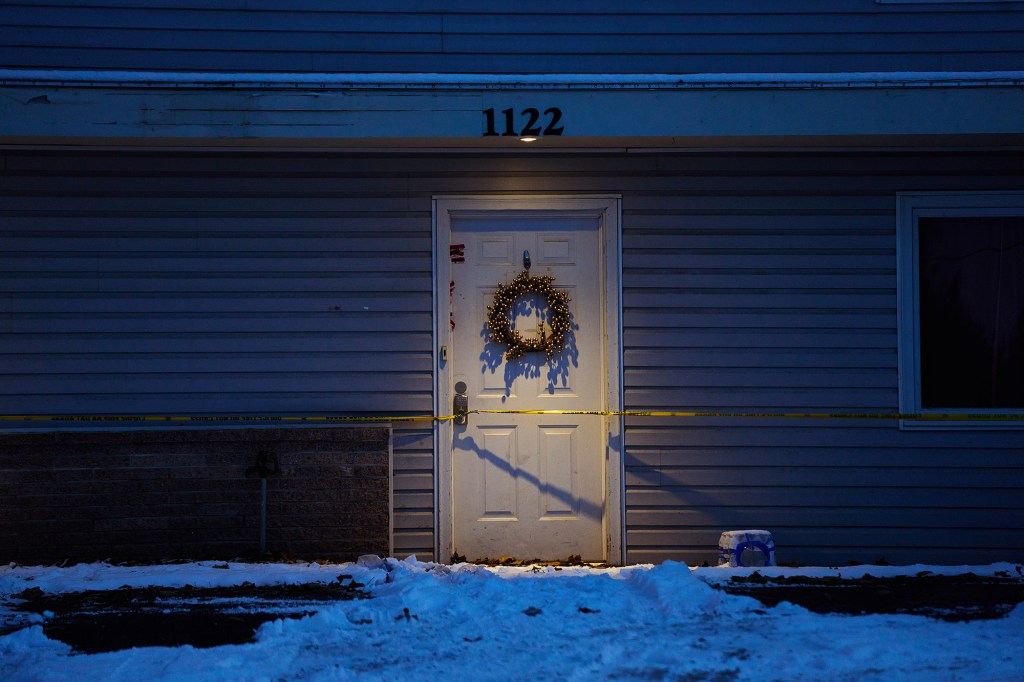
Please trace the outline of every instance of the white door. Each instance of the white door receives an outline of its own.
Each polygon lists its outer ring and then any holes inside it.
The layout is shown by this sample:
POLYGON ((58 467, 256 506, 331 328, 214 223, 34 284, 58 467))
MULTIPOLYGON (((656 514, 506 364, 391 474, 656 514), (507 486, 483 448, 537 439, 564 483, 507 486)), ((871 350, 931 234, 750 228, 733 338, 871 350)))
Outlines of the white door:
MULTIPOLYGON (((450 251, 449 282, 450 320, 444 377, 451 396, 455 387, 466 392, 470 409, 601 411, 608 410, 609 379, 604 242, 601 217, 592 211, 575 214, 571 212, 496 210, 452 214, 448 223, 450 251), (498 283, 507 284, 524 269, 525 252, 529 252, 531 276, 553 275, 555 288, 568 293, 572 327, 561 352, 548 359, 544 353, 532 353, 511 362, 505 358, 506 347, 489 341, 486 319, 498 283)), ((578 556, 586 560, 608 559, 608 479, 607 470, 608 418, 598 415, 484 414, 471 414, 465 425, 453 424, 447 430, 451 489, 451 551, 471 560, 507 556, 552 560, 578 556)), ((550 315, 543 297, 531 295, 520 298, 514 310, 514 328, 526 338, 537 336, 550 315)))

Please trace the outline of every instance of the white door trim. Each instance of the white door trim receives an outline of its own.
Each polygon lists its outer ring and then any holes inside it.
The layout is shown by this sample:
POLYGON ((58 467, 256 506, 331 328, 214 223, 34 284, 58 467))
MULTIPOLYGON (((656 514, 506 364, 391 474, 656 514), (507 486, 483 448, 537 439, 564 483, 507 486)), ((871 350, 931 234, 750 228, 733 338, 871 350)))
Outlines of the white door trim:
MULTIPOLYGON (((605 336, 606 409, 613 412, 622 410, 622 388, 621 250, 620 241, 621 219, 620 197, 615 195, 439 195, 433 197, 434 291, 434 320, 435 414, 444 415, 451 413, 452 392, 448 364, 442 357, 442 348, 451 347, 449 318, 451 310, 448 284, 451 280, 450 238, 452 216, 499 211, 523 211, 597 216, 600 220, 603 257, 602 287, 605 299, 603 327, 605 336)), ((614 565, 622 564, 624 554, 623 430, 621 417, 606 417, 606 465, 607 508, 604 526, 607 534, 608 562, 614 565)), ((451 561, 453 529, 451 452, 448 446, 452 439, 451 422, 437 422, 434 431, 434 464, 435 560, 446 563, 451 561)))

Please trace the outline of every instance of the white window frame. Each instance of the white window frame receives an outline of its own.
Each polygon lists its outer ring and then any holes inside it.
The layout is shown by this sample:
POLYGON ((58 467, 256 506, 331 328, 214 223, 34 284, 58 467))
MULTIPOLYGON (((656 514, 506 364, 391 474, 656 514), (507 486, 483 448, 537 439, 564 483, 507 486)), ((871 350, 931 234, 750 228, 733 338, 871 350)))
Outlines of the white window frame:
POLYGON ((1020 0, 875 0, 875 4, 954 4, 977 3, 990 3, 988 4, 1016 2, 1020 0))
MULTIPOLYGON (((923 217, 979 217, 1024 215, 1024 192, 906 192, 897 194, 897 265, 899 388, 900 412, 904 414, 940 414, 950 412, 949 409, 923 409, 921 402, 918 253, 918 220, 923 217)), ((901 421, 901 429, 1024 429, 1024 421, 933 421, 906 419, 901 421)), ((955 409, 957 414, 1024 414, 1024 409, 955 409)))

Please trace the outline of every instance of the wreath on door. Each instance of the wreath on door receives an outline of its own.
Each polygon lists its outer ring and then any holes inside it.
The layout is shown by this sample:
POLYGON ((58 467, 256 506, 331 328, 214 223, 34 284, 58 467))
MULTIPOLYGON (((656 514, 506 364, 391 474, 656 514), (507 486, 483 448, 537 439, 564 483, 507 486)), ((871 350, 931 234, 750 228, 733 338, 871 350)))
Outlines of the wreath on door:
POLYGON ((507 361, 515 360, 531 352, 544 352, 549 360, 564 349, 565 336, 570 330, 569 296, 565 292, 556 290, 553 285, 554 276, 531 276, 528 270, 524 270, 507 285, 498 284, 492 305, 487 308, 487 324, 491 341, 508 346, 505 355, 507 361), (549 325, 542 327, 540 338, 526 339, 513 327, 515 305, 519 299, 532 293, 543 297, 549 310, 549 325))

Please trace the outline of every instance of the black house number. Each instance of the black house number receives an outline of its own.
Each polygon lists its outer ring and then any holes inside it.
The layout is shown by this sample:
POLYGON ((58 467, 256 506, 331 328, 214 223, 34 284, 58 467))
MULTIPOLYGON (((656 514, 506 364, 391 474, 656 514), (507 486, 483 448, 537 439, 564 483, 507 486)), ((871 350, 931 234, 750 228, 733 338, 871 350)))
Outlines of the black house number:
POLYGON ((521 110, 518 121, 523 127, 517 131, 517 119, 514 109, 510 108, 502 110, 496 115, 495 107, 483 110, 485 121, 485 131, 482 136, 511 136, 520 137, 559 136, 563 134, 564 126, 559 126, 562 116, 562 111, 556 107, 550 107, 542 113, 536 108, 530 108, 521 110), (503 131, 499 133, 497 126, 501 123, 505 124, 503 131))

